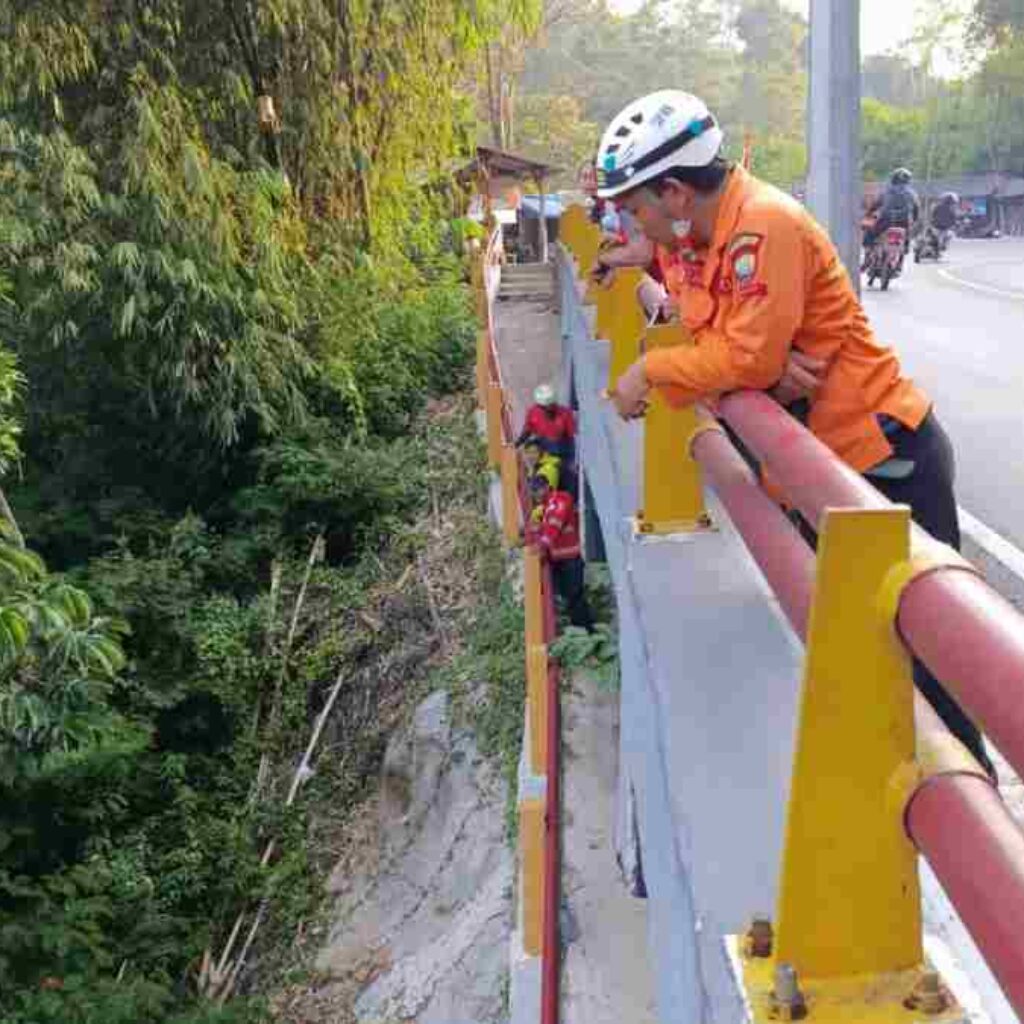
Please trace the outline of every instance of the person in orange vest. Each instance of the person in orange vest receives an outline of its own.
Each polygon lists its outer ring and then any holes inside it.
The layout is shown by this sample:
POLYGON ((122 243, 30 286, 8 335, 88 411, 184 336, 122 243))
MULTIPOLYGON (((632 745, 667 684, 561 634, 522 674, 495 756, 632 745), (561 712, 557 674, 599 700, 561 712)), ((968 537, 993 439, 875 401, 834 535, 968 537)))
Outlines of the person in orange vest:
MULTIPOLYGON (((720 156, 724 133, 702 100, 684 91, 664 90, 634 101, 615 117, 602 138, 597 163, 599 197, 613 199, 632 214, 662 254, 667 286, 693 344, 649 351, 624 372, 611 394, 621 417, 641 415, 653 386, 673 405, 684 406, 742 388, 769 391, 837 455, 893 501, 910 505, 914 519, 939 540, 959 549, 953 450, 926 394, 903 374, 895 352, 877 341, 831 239, 802 205, 720 156), (787 369, 790 354, 801 353, 802 379, 787 369)), ((915 663, 915 682, 953 732, 988 771, 993 770, 978 728, 920 662, 915 663)))
POLYGON ((553 489, 545 476, 536 475, 530 479, 531 498, 540 516, 532 517, 527 530, 527 543, 536 543, 542 554, 551 564, 553 583, 566 608, 571 624, 592 631, 594 620, 585 592, 585 567, 581 555, 578 513, 573 496, 566 491, 553 489))

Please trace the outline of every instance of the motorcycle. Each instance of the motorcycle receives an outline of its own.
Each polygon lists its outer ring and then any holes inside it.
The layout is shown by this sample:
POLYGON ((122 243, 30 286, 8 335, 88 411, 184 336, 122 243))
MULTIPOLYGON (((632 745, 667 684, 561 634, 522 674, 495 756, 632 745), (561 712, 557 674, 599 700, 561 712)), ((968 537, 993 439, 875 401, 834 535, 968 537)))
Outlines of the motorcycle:
POLYGON ((919 234, 914 244, 914 262, 919 263, 925 259, 939 260, 948 247, 953 234, 951 229, 940 230, 934 227, 930 226, 919 234))
POLYGON ((887 290, 891 280, 901 274, 907 245, 907 229, 902 227, 887 227, 868 249, 865 257, 863 269, 867 276, 869 287, 879 280, 881 290, 887 290))

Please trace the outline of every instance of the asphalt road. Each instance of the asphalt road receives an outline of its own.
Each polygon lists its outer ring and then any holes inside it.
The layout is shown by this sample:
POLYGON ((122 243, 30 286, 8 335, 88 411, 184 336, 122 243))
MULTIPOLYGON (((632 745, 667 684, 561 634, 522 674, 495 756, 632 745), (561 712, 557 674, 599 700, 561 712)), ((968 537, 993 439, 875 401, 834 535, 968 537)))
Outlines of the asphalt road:
POLYGON ((961 507, 1019 548, 1024 549, 1024 239, 976 240, 955 239, 942 263, 908 264, 903 276, 892 283, 887 293, 865 288, 863 300, 880 339, 895 346, 906 369, 935 400, 937 413, 954 441, 958 463, 958 496, 961 507))
MULTIPOLYGON (((891 284, 888 293, 864 288, 864 304, 880 339, 895 346, 906 369, 935 400, 936 410, 952 439, 957 454, 957 488, 965 555, 981 569, 989 583, 1024 612, 1024 239, 955 240, 941 263, 907 264, 904 276, 891 284)), ((1024 826, 1024 784, 995 750, 991 750, 999 771, 1002 793, 1017 820, 1024 826)))

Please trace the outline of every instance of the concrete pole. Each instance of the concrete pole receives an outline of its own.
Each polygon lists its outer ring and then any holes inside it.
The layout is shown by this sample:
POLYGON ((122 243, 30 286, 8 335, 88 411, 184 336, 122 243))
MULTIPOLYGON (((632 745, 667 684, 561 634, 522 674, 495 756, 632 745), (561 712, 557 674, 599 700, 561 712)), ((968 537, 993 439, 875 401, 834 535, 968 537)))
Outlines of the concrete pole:
POLYGON ((859 34, 860 0, 810 0, 810 19, 808 126, 809 166, 807 200, 810 210, 830 234, 859 293, 860 231, 862 188, 860 164, 860 57, 859 34))

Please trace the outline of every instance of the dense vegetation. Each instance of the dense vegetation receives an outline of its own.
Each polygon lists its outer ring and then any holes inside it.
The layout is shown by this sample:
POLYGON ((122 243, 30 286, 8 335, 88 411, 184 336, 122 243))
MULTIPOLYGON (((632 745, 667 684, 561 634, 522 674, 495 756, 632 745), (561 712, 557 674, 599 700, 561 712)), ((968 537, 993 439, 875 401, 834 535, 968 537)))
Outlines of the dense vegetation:
MULTIPOLYGON (((432 670, 439 643, 429 587, 414 571, 427 541, 415 524, 440 504, 476 502, 477 447, 465 409, 427 404, 463 386, 475 336, 455 218, 462 208, 448 173, 474 138, 473 87, 487 40, 537 19, 530 0, 491 1, 157 0, 0 0, 0 565, 0 1019, 13 1024, 103 1024, 261 1019, 259 1003, 225 997, 253 990, 247 964, 308 911, 317 868, 309 846, 316 802, 350 808, 372 776, 396 710, 432 670), (309 766, 301 757, 326 707, 332 716, 321 742, 332 754, 309 766)), ((484 545, 463 522, 462 565, 484 545)))

